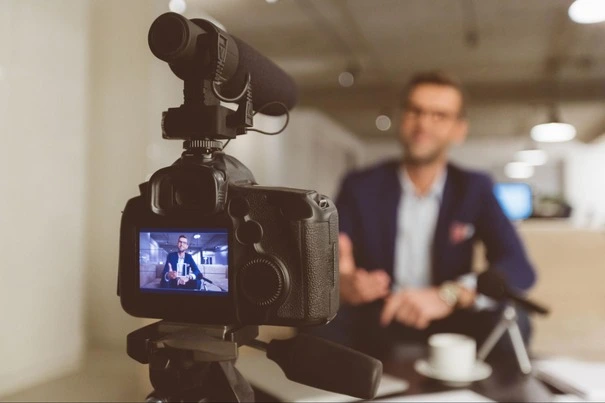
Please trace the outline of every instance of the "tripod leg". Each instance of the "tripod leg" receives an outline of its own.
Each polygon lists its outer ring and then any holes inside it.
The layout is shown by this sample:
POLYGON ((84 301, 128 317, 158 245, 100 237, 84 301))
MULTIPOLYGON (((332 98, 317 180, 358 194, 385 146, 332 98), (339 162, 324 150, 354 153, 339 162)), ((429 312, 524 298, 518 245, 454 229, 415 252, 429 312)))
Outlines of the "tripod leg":
POLYGON ((490 334, 481 347, 478 352, 477 357, 478 361, 485 361, 486 358, 492 350, 498 341, 502 336, 509 326, 510 322, 507 318, 503 316, 501 320, 490 334))
POLYGON ((225 361, 212 363, 212 372, 208 388, 208 397, 210 401, 214 401, 249 402, 254 402, 254 392, 251 386, 234 366, 234 361, 225 361))
POLYGON ((523 340, 520 330, 516 322, 513 322, 508 329, 516 356, 521 370, 525 374, 531 373, 532 369, 531 363, 523 340))

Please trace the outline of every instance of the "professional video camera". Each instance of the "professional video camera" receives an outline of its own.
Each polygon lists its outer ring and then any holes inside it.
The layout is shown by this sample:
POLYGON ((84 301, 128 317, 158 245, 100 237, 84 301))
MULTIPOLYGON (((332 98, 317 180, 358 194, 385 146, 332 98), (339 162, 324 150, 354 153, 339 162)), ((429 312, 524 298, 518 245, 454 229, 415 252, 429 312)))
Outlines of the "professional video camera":
POLYGON ((183 155, 171 166, 156 171, 149 181, 140 186, 140 195, 128 201, 122 216, 118 284, 118 291, 123 309, 133 316, 164 319, 159 322, 135 331, 128 336, 128 354, 139 362, 150 364, 150 377, 155 390, 152 398, 161 401, 198 400, 202 397, 218 400, 251 400, 253 395, 249 386, 233 366, 239 346, 246 344, 266 349, 269 357, 280 364, 289 378, 309 385, 367 398, 375 394, 382 367, 380 363, 361 354, 302 334, 289 341, 272 341, 268 346, 256 341, 259 325, 309 326, 327 323, 337 314, 339 299, 338 274, 338 216, 332 201, 314 191, 259 186, 248 168, 236 159, 222 152, 224 145, 220 140, 230 140, 253 129, 253 117, 256 112, 277 116, 287 114, 296 101, 296 89, 293 80, 269 60, 242 41, 226 33, 208 21, 197 19, 189 20, 176 13, 166 13, 155 19, 149 31, 149 46, 155 56, 168 63, 171 69, 184 83, 184 103, 163 113, 162 127, 164 139, 185 139, 183 155), (363 381, 350 385, 353 372, 363 371, 363 381), (237 110, 226 108, 225 103, 237 104, 237 110), (328 379, 336 372, 340 372, 340 380, 328 379), (302 352, 315 349, 320 355, 302 352))
POLYGON ((156 19, 149 30, 149 45, 154 55, 167 62, 174 73, 184 81, 184 104, 165 112, 163 118, 163 138, 184 140, 184 153, 172 166, 155 172, 149 181, 141 186, 141 195, 128 201, 122 218, 119 280, 122 306, 131 315, 207 324, 262 324, 299 326, 326 323, 334 317, 338 308, 337 248, 338 230, 337 213, 334 205, 328 198, 313 191, 258 186, 251 172, 238 160, 223 153, 221 139, 231 139, 246 132, 252 124, 253 109, 276 115, 286 113, 295 101, 295 84, 282 70, 251 48, 205 20, 188 20, 176 13, 167 13, 156 19), (166 259, 163 250, 153 251, 168 240, 175 241, 169 247, 177 247, 177 237, 187 234, 188 247, 196 247, 197 262, 186 261, 177 268, 175 259, 166 259), (221 251, 223 268, 210 267, 228 279, 221 288, 203 286, 215 282, 199 267, 210 247, 221 251), (143 283, 149 278, 132 268, 165 261, 160 281, 143 283), (239 104, 237 112, 221 105, 221 100, 239 104), (196 273, 183 272, 185 264, 196 273), (174 309, 187 306, 195 309, 174 309))

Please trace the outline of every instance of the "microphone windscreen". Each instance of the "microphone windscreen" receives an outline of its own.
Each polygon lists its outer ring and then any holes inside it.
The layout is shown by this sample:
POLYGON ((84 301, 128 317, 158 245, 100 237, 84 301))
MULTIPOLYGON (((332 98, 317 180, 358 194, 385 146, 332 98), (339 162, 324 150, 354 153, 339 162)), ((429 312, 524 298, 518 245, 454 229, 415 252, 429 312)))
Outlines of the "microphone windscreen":
MULTIPOLYGON (((243 90, 248 72, 251 76, 253 108, 256 112, 264 105, 274 101, 283 103, 289 110, 293 108, 297 101, 297 86, 293 79, 273 62, 246 43, 235 36, 231 35, 237 46, 239 55, 239 62, 235 74, 221 87, 221 94, 227 97, 235 97, 243 90)), ((283 107, 274 104, 262 110, 262 114, 274 116, 282 115, 286 112, 283 107)))
POLYGON ((382 374, 382 364, 379 360, 339 344, 307 334, 302 333, 293 338, 284 340, 272 340, 267 347, 267 357, 277 363, 282 369, 288 379, 299 383, 318 388, 363 399, 373 399, 376 394, 382 374))
POLYGON ((507 296, 507 285, 505 280, 501 273, 500 273, 494 269, 488 269, 478 275, 477 282, 477 291, 480 293, 497 300, 504 300, 507 296))

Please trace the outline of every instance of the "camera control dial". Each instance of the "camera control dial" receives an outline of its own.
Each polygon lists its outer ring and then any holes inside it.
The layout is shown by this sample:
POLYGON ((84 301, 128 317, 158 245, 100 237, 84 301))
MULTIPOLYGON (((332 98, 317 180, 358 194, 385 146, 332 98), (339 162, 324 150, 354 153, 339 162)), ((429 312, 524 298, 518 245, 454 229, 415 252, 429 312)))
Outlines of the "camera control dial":
POLYGON ((272 259, 264 258, 257 258, 250 261, 243 266, 240 271, 240 280, 239 285, 240 291, 245 297, 248 300, 255 305, 261 307, 265 307, 274 304, 283 295, 287 292, 289 283, 283 268, 272 259))

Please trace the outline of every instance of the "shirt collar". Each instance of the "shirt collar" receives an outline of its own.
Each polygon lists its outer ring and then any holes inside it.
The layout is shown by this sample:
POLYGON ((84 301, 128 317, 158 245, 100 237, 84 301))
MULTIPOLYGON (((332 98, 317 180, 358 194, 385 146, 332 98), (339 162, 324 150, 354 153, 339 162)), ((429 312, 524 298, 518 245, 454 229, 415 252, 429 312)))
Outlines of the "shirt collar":
MULTIPOLYGON (((426 198, 431 197, 435 197, 442 201, 442 199, 445 185, 447 177, 447 169, 443 169, 438 175, 431 188, 427 194, 422 197, 426 198)), ((404 167, 403 169, 399 169, 398 174, 403 192, 412 195, 417 195, 415 186, 409 177, 407 172, 404 167)))

